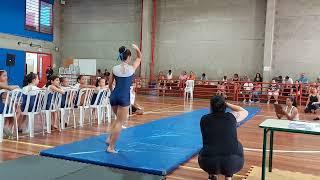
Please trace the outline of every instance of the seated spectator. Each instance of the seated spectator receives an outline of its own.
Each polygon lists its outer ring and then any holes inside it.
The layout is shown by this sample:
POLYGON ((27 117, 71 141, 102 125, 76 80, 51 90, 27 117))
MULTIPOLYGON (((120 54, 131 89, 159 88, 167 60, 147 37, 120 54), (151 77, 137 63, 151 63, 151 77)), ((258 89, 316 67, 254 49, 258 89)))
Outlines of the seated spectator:
POLYGON ((306 84, 302 85, 303 89, 303 95, 307 97, 309 96, 309 93, 310 95, 312 90, 314 87, 317 91, 318 87, 317 89, 317 83, 313 83, 310 85, 304 85, 306 84))
POLYGON ((166 79, 162 71, 160 71, 158 77, 158 88, 161 89, 165 89, 166 83, 166 79))
POLYGON ((109 77, 110 75, 110 74, 106 68, 103 74, 105 76, 109 77))
POLYGON ((216 94, 225 98, 226 100, 227 96, 226 91, 226 87, 224 83, 222 82, 218 82, 217 91, 217 93, 216 94))
POLYGON ((24 87, 22 88, 22 92, 26 94, 31 91, 36 90, 40 90, 39 86, 38 88, 39 80, 38 75, 34 73, 33 74, 32 72, 27 75, 26 76, 24 80, 24 87))
POLYGON ((278 84, 284 83, 284 80, 282 76, 278 76, 276 80, 276 83, 280 83, 278 84))
POLYGON ((268 89, 268 99, 267 104, 271 103, 270 102, 271 97, 273 96, 275 100, 275 104, 278 104, 279 91, 280 89, 278 84, 277 84, 275 80, 272 80, 270 85, 268 89))
POLYGON ((298 80, 296 81, 295 82, 295 83, 292 88, 291 91, 291 96, 299 96, 301 92, 301 85, 298 80))
POLYGON ((304 84, 310 83, 309 82, 308 78, 305 76, 305 73, 301 73, 300 78, 297 80, 300 82, 304 84))
POLYGON ((260 103, 260 97, 262 93, 262 84, 259 82, 255 82, 252 95, 253 95, 253 99, 252 97, 253 102, 258 103, 260 103))
POLYGON ((284 80, 284 83, 287 84, 293 84, 293 82, 292 78, 291 78, 288 76, 286 76, 284 80))
POLYGON ((167 85, 171 91, 172 88, 171 85, 172 87, 173 79, 172 81, 173 77, 172 70, 169 70, 167 74, 167 78, 168 82, 167 80, 167 85))
POLYGON ((200 80, 205 81, 209 80, 207 79, 209 78, 207 78, 205 73, 202 73, 200 80))
POLYGON ((137 89, 142 88, 142 80, 140 78, 136 78, 138 79, 135 79, 135 88, 139 88, 137 89))
POLYGON ((316 103, 320 102, 320 97, 315 87, 311 87, 310 93, 307 101, 305 109, 305 113, 316 113, 316 111, 319 107, 320 106, 316 103))
POLYGON ((60 84, 61 88, 65 90, 66 89, 71 88, 70 84, 69 83, 69 79, 65 77, 60 77, 60 84))
MULTIPOLYGON (((316 121, 320 120, 320 116, 317 117, 312 120, 314 120, 316 121)), ((313 105, 318 105, 319 107, 320 103, 320 102, 314 102, 313 105)))
MULTIPOLYGON (((6 90, 10 91, 15 89, 19 89, 19 86, 9 86, 8 83, 8 79, 7 72, 4 70, 0 70, 0 90, 6 90)), ((14 123, 14 119, 10 117, 11 118, 7 117, 9 118, 5 118, 4 127, 3 132, 5 137, 12 137, 13 135, 10 129, 12 129, 14 123)), ((4 110, 5 106, 5 102, 6 100, 7 94, 3 92, 3 93, 0 94, 0 113, 2 114, 4 110)), ((17 117, 20 116, 20 111, 17 112, 17 117)), ((18 117, 17 119, 19 119, 18 117)))
POLYGON ((222 83, 223 81, 223 83, 226 87, 227 90, 228 88, 228 92, 230 88, 228 82, 227 76, 223 76, 222 83))
POLYGON ((167 78, 168 80, 172 80, 173 78, 172 70, 169 70, 167 74, 167 78))
POLYGON ((87 81, 85 76, 81 75, 79 75, 77 79, 77 82, 74 86, 74 88, 78 89, 87 88, 95 88, 95 86, 91 85, 87 85, 86 82, 87 81))
POLYGON ((263 82, 263 79, 261 74, 260 73, 256 73, 256 75, 254 79, 254 82, 263 82))
POLYGON ((247 75, 242 76, 244 77, 240 77, 240 81, 244 81, 243 82, 247 81, 248 77, 247 75))
POLYGON ((166 78, 162 71, 160 71, 158 75, 158 80, 165 80, 166 78))
POLYGON ((184 71, 180 74, 179 79, 180 81, 184 81, 188 79, 188 77, 186 71, 184 71))
POLYGON ((228 81, 227 76, 223 76, 222 82, 223 81, 225 83, 228 81))
MULTIPOLYGON (((99 91, 102 90, 107 91, 108 89, 108 87, 106 83, 106 79, 102 78, 98 78, 96 82, 96 86, 95 91, 91 99, 91 105, 94 105, 97 100, 98 105, 99 104, 103 102, 103 97, 101 93, 99 96, 99 91)), ((93 110, 93 114, 97 113, 96 112, 94 108, 93 110)))
POLYGON ((231 180, 233 175, 241 170, 244 164, 244 159, 243 148, 237 137, 237 122, 244 120, 248 116, 248 112, 244 109, 242 107, 231 104, 225 102, 224 98, 220 96, 216 96, 211 99, 210 104, 211 111, 209 114, 202 116, 200 124, 201 129, 203 146, 200 152, 199 151, 198 162, 200 167, 209 174, 209 179, 216 179, 216 175, 220 174, 224 175, 226 180, 231 180), (232 112, 226 112, 226 108, 230 108, 232 112))
POLYGON ((284 82, 283 92, 283 96, 290 96, 288 95, 292 94, 292 88, 293 80, 288 76, 286 76, 284 81, 283 84, 284 82))
MULTIPOLYGON (((61 93, 59 94, 63 95, 65 94, 64 90, 60 87, 60 80, 58 76, 54 75, 52 75, 46 85, 47 90, 49 93, 48 92, 47 102, 47 106, 44 108, 47 110, 49 110, 52 102, 54 93, 61 93)), ((51 112, 52 120, 52 122, 51 129, 56 130, 58 129, 58 112, 54 111, 56 112, 51 112)))
POLYGON ((180 89, 183 90, 185 82, 188 78, 187 72, 185 71, 184 71, 180 74, 179 79, 180 80, 179 85, 180 89))
POLYGON ((131 112, 132 114, 141 115, 144 113, 143 107, 142 107, 138 104, 136 102, 136 85, 134 82, 131 87, 130 94, 130 98, 131 110, 132 110, 131 112))
POLYGON ((251 102, 252 96, 252 91, 254 87, 252 83, 251 83, 249 78, 247 78, 245 84, 244 82, 242 94, 244 99, 243 102, 244 103, 246 103, 246 98, 248 95, 248 102, 251 103, 252 101, 251 102))
POLYGON ((196 80, 196 76, 194 72, 191 71, 189 76, 188 79, 189 80, 196 80))
POLYGON ((0 90, 7 90, 11 91, 9 90, 19 89, 19 86, 12 86, 8 85, 8 76, 6 71, 4 70, 0 70, 0 90))
MULTIPOLYGON (((106 80, 108 82, 109 81, 110 73, 108 72, 107 73, 104 73, 104 77, 106 80)), ((107 83, 108 84, 108 83, 107 83)))
POLYGON ((232 81, 233 81, 235 82, 240 81, 239 75, 238 74, 234 74, 233 79, 232 77, 232 81))
MULTIPOLYGON (((60 77, 60 85, 61 89, 65 91, 71 88, 72 88, 69 83, 69 79, 65 77, 60 77)), ((67 98, 67 93, 66 93, 62 95, 61 100, 61 105, 60 103, 61 108, 65 107, 66 105, 67 98)), ((68 111, 66 111, 64 115, 65 118, 67 118, 70 112, 68 111)), ((65 127, 69 126, 68 125, 67 121, 66 123, 65 121, 65 127)), ((71 96, 69 95, 68 95, 69 98, 71 96)), ((69 106, 68 103, 67 106, 69 106)))
POLYGON ((276 114, 279 119, 281 119, 283 116, 287 118, 285 119, 292 120, 299 120, 299 116, 298 109, 296 107, 296 101, 294 97, 288 97, 286 100, 286 107, 283 109, 282 107, 280 110, 276 110, 276 114))
MULTIPOLYGON (((33 94, 34 92, 32 91, 41 90, 39 87, 37 87, 39 83, 39 79, 37 74, 31 72, 27 75, 25 77, 24 82, 24 86, 22 89, 23 94, 22 97, 22 102, 20 107, 22 112, 26 110, 25 109, 27 105, 27 95, 29 92, 33 92, 32 93, 30 98, 29 107, 26 111, 31 112, 34 106, 36 106, 36 102, 35 97, 36 99, 36 94, 37 93, 33 94)), ((26 130, 26 124, 27 122, 24 115, 20 120, 21 124, 20 128, 26 130)))
POLYGON ((102 77, 103 76, 103 72, 102 74, 101 69, 98 69, 96 75, 98 77, 102 77))
POLYGON ((97 91, 104 89, 102 90, 107 90, 108 88, 107 84, 106 79, 102 78, 98 78, 95 85, 96 87, 96 92, 99 92, 97 91))

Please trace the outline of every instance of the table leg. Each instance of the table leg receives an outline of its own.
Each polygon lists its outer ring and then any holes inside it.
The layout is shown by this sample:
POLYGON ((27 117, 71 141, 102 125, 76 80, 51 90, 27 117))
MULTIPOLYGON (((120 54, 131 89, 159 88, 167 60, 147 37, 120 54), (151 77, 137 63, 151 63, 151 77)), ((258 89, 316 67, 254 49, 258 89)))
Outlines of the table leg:
POLYGON ((267 137, 268 129, 265 128, 264 130, 263 141, 263 150, 262 163, 262 167, 261 180, 265 180, 265 171, 266 155, 266 151, 267 141, 267 137))
POLYGON ((269 172, 272 172, 272 165, 273 151, 273 143, 274 131, 271 130, 270 133, 270 144, 269 159, 269 172))

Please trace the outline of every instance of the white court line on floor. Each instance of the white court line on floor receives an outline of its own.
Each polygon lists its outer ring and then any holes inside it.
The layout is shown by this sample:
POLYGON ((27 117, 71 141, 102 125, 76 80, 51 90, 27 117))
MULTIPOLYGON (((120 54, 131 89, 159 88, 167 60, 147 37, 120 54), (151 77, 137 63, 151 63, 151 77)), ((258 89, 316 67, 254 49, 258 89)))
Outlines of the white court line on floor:
MULTIPOLYGON (((309 154, 320 153, 320 149, 319 151, 315 150, 307 150, 309 151, 305 150, 273 150, 274 153, 300 153, 309 154)), ((249 151, 262 152, 262 149, 252 148, 244 148, 245 151, 249 151)), ((268 150, 267 150, 268 152, 270 151, 268 150)))
MULTIPOLYGON (((273 150, 274 153, 292 153, 309 154, 313 154, 320 153, 320 151, 309 151, 293 150, 294 151, 288 150, 273 150)), ((67 155, 74 155, 91 154, 96 153, 105 152, 105 150, 101 151, 102 150, 99 150, 95 151, 88 151, 80 152, 70 153, 67 155)), ((250 148, 244 148, 245 151, 249 151, 262 152, 262 149, 250 148)), ((269 152, 269 150, 266 151, 269 152)))
POLYGON ((144 112, 144 114, 154 114, 169 113, 181 113, 192 112, 190 111, 147 111, 149 112, 144 112))
POLYGON ((164 105, 171 105, 169 106, 174 105, 172 106, 180 105, 184 105, 182 104, 169 103, 161 102, 143 102, 145 101, 141 102, 141 104, 150 104, 155 105, 153 104, 164 105))
POLYGON ((177 106, 173 106, 165 108, 161 108, 151 111, 152 112, 156 112, 164 110, 169 110, 170 109, 180 107, 185 105, 175 105, 177 106))

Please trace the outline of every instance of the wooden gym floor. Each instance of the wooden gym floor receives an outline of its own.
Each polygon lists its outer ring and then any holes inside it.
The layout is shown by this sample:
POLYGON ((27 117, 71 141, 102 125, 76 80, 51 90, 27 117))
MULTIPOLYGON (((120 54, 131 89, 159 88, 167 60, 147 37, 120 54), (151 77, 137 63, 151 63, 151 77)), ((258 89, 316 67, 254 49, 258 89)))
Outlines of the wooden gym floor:
MULTIPOLYGON (((274 168, 296 172, 300 172, 320 176, 320 138, 316 136, 284 133, 275 133, 274 146, 275 151, 274 156, 274 168)), ((96 123, 91 126, 87 124, 82 128, 73 129, 69 128, 60 133, 56 131, 51 134, 42 135, 42 132, 35 135, 35 137, 30 139, 27 135, 20 137, 19 141, 13 140, 4 140, 0 145, 0 162, 9 160, 28 155, 37 154, 42 150, 55 146, 68 143, 102 133, 108 132, 108 126, 104 124, 99 126, 96 123)), ((145 110, 145 114, 140 116, 132 116, 127 126, 133 126, 161 118, 179 114, 204 107, 208 107, 209 100, 199 99, 195 99, 192 104, 184 102, 182 98, 159 97, 147 96, 139 96, 137 101, 145 110)), ((259 104, 252 105, 262 107, 262 111, 251 120, 247 122, 238 129, 238 136, 245 149, 245 166, 242 171, 237 174, 244 176, 251 166, 261 166, 262 149, 262 130, 258 126, 262 121, 268 118, 276 118, 273 109, 273 105, 259 104)), ((199 180, 207 178, 207 175, 199 168, 196 156, 181 166, 166 178, 170 180, 188 180, 195 179, 199 180)), ((305 115, 300 107, 300 119, 313 121, 311 120, 317 115, 311 114, 305 115)))

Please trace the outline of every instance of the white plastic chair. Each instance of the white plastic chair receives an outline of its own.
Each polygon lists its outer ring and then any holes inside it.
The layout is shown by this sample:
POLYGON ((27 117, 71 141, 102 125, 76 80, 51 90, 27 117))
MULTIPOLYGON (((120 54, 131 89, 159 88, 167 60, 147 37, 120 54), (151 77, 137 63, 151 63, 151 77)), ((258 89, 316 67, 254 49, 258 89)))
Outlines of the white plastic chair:
MULTIPOLYGON (((10 91, 1 90, 0 93, 0 97, 3 93, 7 94, 5 96, 4 108, 2 114, 0 114, 0 142, 4 141, 3 140, 3 135, 4 123, 7 117, 8 118, 14 118, 15 128, 16 135, 17 141, 19 137, 18 134, 18 126, 16 112, 16 107, 18 106, 21 99, 21 94, 22 94, 20 90, 16 90, 10 91)), ((1 96, 0 98, 2 98, 1 96)))
POLYGON ((97 94, 96 93, 96 98, 94 102, 90 104, 90 116, 89 120, 91 124, 93 119, 94 119, 93 110, 96 109, 96 112, 98 121, 98 125, 100 125, 102 122, 102 109, 103 101, 105 98, 107 91, 105 90, 99 90, 97 94))
POLYGON ((65 129, 65 123, 67 122, 69 123, 71 112, 70 114, 71 110, 73 114, 73 118, 74 128, 76 128, 76 120, 74 110, 75 102, 74 100, 76 99, 78 91, 78 89, 70 88, 69 88, 65 90, 65 94, 60 94, 61 98, 59 100, 58 106, 60 113, 60 120, 61 118, 60 124, 61 122, 60 127, 62 130, 65 129), (67 121, 65 120, 66 114, 67 112, 67 121))
POLYGON ((130 88, 130 102, 129 111, 129 115, 133 114, 132 113, 132 105, 134 105, 135 101, 135 95, 134 88, 132 85, 130 88))
POLYGON ((43 90, 32 90, 27 93, 22 95, 23 102, 25 98, 25 104, 24 109, 21 114, 28 117, 28 128, 30 136, 30 137, 34 137, 34 125, 35 115, 40 115, 41 123, 42 123, 43 133, 44 135, 44 124, 42 116, 42 109, 44 101, 45 93, 45 91, 43 90), (33 101, 32 105, 31 102, 31 101, 33 101))
POLYGON ((111 124, 111 116, 112 112, 111 110, 112 108, 110 102, 110 97, 111 93, 109 89, 106 92, 106 94, 103 101, 102 106, 103 121, 106 122, 106 117, 109 124, 110 122, 111 124))
MULTIPOLYGON (((52 120, 51 113, 54 112, 58 112, 58 102, 60 102, 60 97, 61 99, 60 93, 56 92, 50 92, 48 89, 45 94, 43 103, 42 112, 46 113, 45 114, 46 124, 47 133, 51 133, 51 128, 52 120)), ((60 129, 61 131, 61 126, 60 129)))
POLYGON ((190 99, 193 100, 193 96, 194 84, 194 80, 187 80, 186 82, 186 86, 184 90, 184 99, 188 100, 189 99, 189 95, 190 95, 190 99))
MULTIPOLYGON (((83 127, 85 116, 85 110, 90 108, 90 105, 91 101, 94 91, 94 89, 88 88, 82 88, 84 89, 80 89, 79 94, 78 92, 77 102, 76 104, 79 109, 80 113, 79 123, 80 127, 83 127)), ((90 118, 89 119, 90 121, 90 118)))
POLYGON ((132 105, 134 105, 135 101, 135 95, 134 88, 132 85, 130 88, 130 102, 128 114, 128 117, 124 123, 124 125, 122 125, 122 128, 127 128, 128 126, 128 122, 130 119, 130 115, 132 115, 133 111, 132 113, 133 109, 132 111, 132 105))

